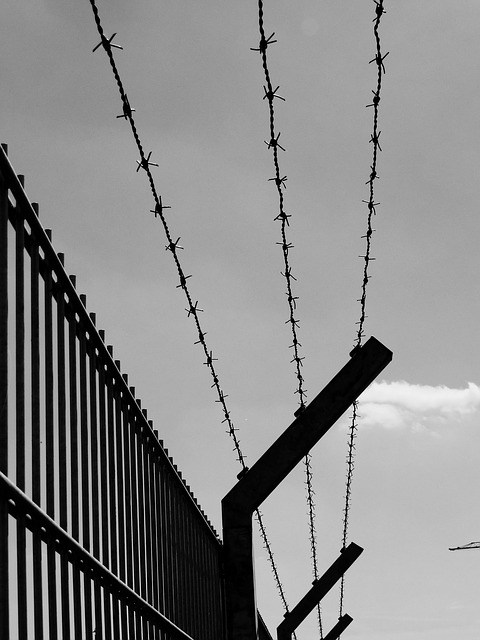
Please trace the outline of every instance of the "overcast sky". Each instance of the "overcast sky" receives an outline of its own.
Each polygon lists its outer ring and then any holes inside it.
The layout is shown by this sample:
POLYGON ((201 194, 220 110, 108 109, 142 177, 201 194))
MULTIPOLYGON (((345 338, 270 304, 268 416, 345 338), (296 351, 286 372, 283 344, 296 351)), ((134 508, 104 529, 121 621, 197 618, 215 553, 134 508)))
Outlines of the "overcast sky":
MULTIPOLYGON (((381 153, 378 161, 377 210, 365 329, 394 352, 393 362, 363 396, 349 536, 366 551, 347 574, 345 609, 355 620, 344 635, 355 640, 479 640, 480 550, 451 552, 447 548, 480 539, 479 476, 480 444, 479 244, 480 158, 480 4, 475 0, 386 1, 381 27, 382 51, 389 51, 380 107, 381 153)), ((221 531, 220 502, 239 472, 197 340, 160 224, 149 212, 153 203, 144 173, 135 171, 138 155, 127 122, 116 118, 123 110, 104 50, 91 51, 99 39, 88 0, 5 0, 0 21, 0 131, 16 171, 25 174, 29 199, 39 202, 43 226, 53 229, 53 240, 93 311, 166 445, 217 530, 221 531)), ((173 237, 181 237, 181 257, 193 297, 204 311, 201 317, 248 465, 291 423, 297 405, 291 355, 279 231, 271 155, 263 141, 270 139, 260 56, 250 50, 259 40, 256 3, 213 0, 98 0, 104 30, 125 48, 115 56, 146 152, 152 151, 156 184, 166 204, 173 237)), ((311 400, 348 360, 358 320, 366 207, 371 159, 372 110, 368 108, 376 81, 371 0, 269 1, 265 4, 265 30, 279 41, 267 50, 272 81, 286 101, 275 103, 277 128, 286 151, 280 157, 282 175, 288 175, 284 209, 292 214, 290 235, 306 386, 311 400)), ((311 585, 304 479, 301 468, 264 504, 265 520, 289 603, 292 607, 311 585)), ((347 425, 343 418, 313 451, 320 570, 325 570, 337 557, 341 544, 347 425)), ((260 543, 256 561, 259 606, 272 633, 281 621, 283 611, 260 543)), ((337 621, 338 591, 324 601, 325 631, 337 621)), ((314 614, 299 631, 299 640, 319 637, 314 614)))

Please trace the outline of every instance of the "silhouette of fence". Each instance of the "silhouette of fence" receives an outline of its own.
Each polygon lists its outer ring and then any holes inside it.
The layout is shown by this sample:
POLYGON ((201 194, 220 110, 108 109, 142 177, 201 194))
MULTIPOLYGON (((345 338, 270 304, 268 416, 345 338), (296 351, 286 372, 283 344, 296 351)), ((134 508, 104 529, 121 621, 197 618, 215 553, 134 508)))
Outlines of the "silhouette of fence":
POLYGON ((0 638, 18 638, 138 640, 188 638, 215 640, 225 639, 224 600, 220 541, 167 453, 119 366, 95 325, 95 314, 87 314, 85 297, 77 295, 74 276, 69 277, 63 268, 63 256, 54 252, 49 232, 42 229, 36 205, 30 204, 24 192, 22 178, 14 173, 4 147, 0 151, 0 638))

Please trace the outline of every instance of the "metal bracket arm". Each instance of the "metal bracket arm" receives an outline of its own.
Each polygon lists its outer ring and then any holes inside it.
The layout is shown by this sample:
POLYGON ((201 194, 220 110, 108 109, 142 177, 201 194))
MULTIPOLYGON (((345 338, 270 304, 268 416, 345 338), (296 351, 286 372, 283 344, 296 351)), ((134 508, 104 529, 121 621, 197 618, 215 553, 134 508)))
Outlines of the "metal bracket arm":
POLYGON ((349 361, 238 482, 222 500, 224 555, 228 640, 257 640, 257 621, 252 540, 252 517, 254 512, 343 414, 392 359, 393 353, 372 336, 361 348, 357 349, 349 361))
POLYGON ((361 554, 364 550, 354 543, 351 543, 340 555, 319 580, 314 581, 313 586, 294 608, 284 616, 284 620, 277 628, 277 640, 291 640, 293 633, 342 576, 361 554))

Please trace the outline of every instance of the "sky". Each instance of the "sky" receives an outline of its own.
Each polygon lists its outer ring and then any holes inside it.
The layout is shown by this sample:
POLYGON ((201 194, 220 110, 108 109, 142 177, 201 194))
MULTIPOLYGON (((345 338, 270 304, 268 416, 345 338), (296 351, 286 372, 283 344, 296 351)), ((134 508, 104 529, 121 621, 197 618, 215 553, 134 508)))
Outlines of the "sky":
MULTIPOLYGON (((365 330, 392 350, 395 358, 362 397, 348 538, 366 549, 346 576, 345 611, 355 619, 343 636, 356 640, 477 640, 479 635, 480 550, 450 552, 448 548, 480 539, 479 483, 480 437, 479 255, 480 79, 480 4, 473 0, 386 1, 379 34, 386 57, 379 118, 381 148, 375 192, 377 202, 365 330)), ((38 202, 44 227, 53 229, 53 241, 102 329, 175 461, 217 530, 221 532, 220 501, 233 485, 239 471, 196 336, 159 221, 150 212, 154 204, 143 172, 136 172, 137 151, 122 110, 117 88, 103 49, 92 52, 99 39, 88 0, 4 0, 0 25, 0 134, 16 172, 24 174, 29 200, 38 202)), ((247 462, 250 466, 292 421, 296 401, 281 251, 271 155, 263 141, 270 139, 260 56, 249 49, 259 44, 256 2, 169 0, 98 0, 104 30, 124 48, 114 53, 145 149, 159 166, 152 169, 174 238, 181 237, 181 257, 193 297, 203 311, 201 319, 247 462)), ((282 175, 288 176, 284 207, 292 216, 288 235, 294 247, 290 255, 300 326, 305 384, 310 401, 343 366, 354 343, 362 277, 367 189, 372 153, 372 110, 367 108, 376 84, 373 29, 375 4, 369 0, 273 1, 265 1, 265 30, 279 41, 267 50, 272 81, 286 101, 275 101, 276 123, 285 151, 280 157, 282 175)), ((299 467, 263 505, 266 526, 289 604, 293 607, 312 583, 303 469, 299 467)), ((340 553, 349 419, 343 417, 312 451, 320 571, 325 571, 340 553)), ((258 604, 272 634, 284 614, 260 540, 255 542, 258 604)), ((323 601, 324 629, 328 630, 338 618, 338 590, 323 601)), ((314 613, 298 630, 299 640, 319 637, 314 613)))

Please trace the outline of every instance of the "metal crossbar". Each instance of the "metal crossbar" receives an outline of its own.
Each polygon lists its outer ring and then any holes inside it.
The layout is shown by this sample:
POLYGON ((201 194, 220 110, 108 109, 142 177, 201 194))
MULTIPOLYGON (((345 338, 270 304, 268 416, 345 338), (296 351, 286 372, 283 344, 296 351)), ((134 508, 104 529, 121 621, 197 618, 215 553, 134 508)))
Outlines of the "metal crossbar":
POLYGON ((0 585, 0 637, 5 640, 12 638, 116 638, 223 640, 225 635, 224 604, 220 541, 165 449, 117 361, 113 360, 113 348, 105 344, 103 332, 95 328, 95 315, 87 313, 85 297, 77 294, 74 275, 69 277, 51 243, 51 234, 42 228, 36 207, 30 203, 23 189, 23 181, 10 166, 5 147, 0 150, 0 585))

